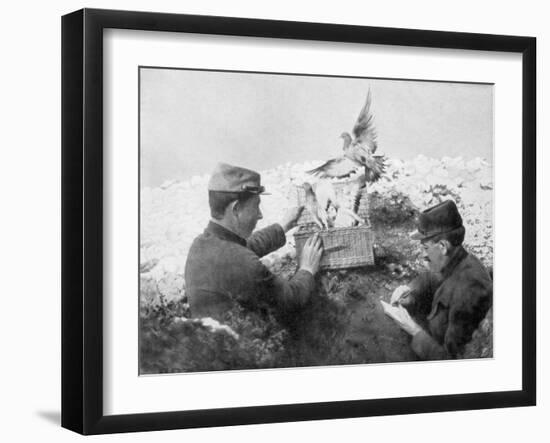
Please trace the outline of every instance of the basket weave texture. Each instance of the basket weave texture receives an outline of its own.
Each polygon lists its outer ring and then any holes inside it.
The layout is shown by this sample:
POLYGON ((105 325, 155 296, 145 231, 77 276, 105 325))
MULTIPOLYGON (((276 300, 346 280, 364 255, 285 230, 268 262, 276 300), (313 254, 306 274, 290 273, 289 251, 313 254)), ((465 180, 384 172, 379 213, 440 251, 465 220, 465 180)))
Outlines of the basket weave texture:
MULTIPOLYGON (((374 264, 373 244, 374 238, 371 228, 363 225, 363 226, 343 228, 331 228, 327 230, 319 231, 319 236, 321 237, 325 251, 321 261, 320 267, 325 270, 344 269, 365 266, 374 264), (338 249, 331 251, 332 248, 338 249)), ((303 231, 300 229, 294 236, 296 244, 297 256, 299 257, 307 239, 312 235, 313 231, 303 231)))
MULTIPOLYGON (((369 219, 369 200, 366 188, 363 189, 357 214, 367 222, 363 225, 350 227, 335 227, 320 231, 308 210, 304 210, 298 222, 299 230, 294 234, 297 256, 300 257, 304 245, 307 240, 314 232, 318 232, 322 240, 325 251, 320 264, 321 269, 326 270, 344 269, 365 266, 374 264, 374 255, 373 250, 374 238, 369 219)), ((345 183, 337 183, 333 187, 340 202, 345 202, 349 199, 347 207, 352 208, 356 189, 352 189, 345 183)), ((298 204, 303 205, 305 201, 305 191, 300 186, 296 190, 298 204)))

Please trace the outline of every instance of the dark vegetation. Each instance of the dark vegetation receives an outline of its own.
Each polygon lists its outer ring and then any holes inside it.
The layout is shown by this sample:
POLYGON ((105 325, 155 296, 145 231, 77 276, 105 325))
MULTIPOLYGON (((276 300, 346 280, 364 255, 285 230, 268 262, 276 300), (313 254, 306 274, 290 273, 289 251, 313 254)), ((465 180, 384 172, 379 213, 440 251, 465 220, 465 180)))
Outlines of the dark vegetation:
MULTIPOLYGON (((385 197, 373 192, 370 207, 371 221, 377 240, 375 247, 376 266, 340 271, 325 271, 317 279, 317 288, 308 305, 300 313, 285 314, 274 310, 257 313, 244 312, 240 307, 228 312, 218 328, 190 317, 185 298, 169 303, 161 296, 158 306, 142 305, 140 315, 140 373, 155 373, 329 365, 408 361, 416 359, 409 346, 410 338, 384 315, 379 300, 389 301, 394 288, 412 280, 421 267, 419 245, 408 238, 417 212, 406 195, 394 192, 385 197)), ((492 312, 491 310, 464 351, 465 358, 492 357, 492 312)), ((295 273, 296 261, 287 258, 274 265, 272 271, 287 277, 295 273)), ((142 299, 147 299, 146 291, 155 291, 150 287, 142 287, 142 299)))
POLYGON ((177 302, 163 303, 154 308, 141 308, 140 374, 176 372, 187 372, 276 367, 282 351, 286 332, 271 316, 247 315, 237 309, 228 313, 224 322, 237 336, 223 328, 216 331, 199 319, 193 319, 180 315, 187 312, 187 305, 183 299, 177 302))

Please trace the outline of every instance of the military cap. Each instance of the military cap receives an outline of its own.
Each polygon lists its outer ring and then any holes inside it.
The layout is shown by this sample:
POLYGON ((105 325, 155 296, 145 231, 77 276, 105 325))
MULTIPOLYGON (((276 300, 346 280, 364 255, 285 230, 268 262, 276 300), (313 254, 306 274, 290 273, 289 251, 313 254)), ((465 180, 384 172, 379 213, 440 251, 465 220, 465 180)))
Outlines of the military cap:
POLYGON ((462 227, 463 223, 455 203, 451 200, 447 200, 422 212, 417 219, 417 230, 411 234, 411 239, 422 240, 426 240, 434 236, 451 232, 462 227))
POLYGON ((208 190, 211 191, 223 192, 240 193, 244 192, 256 194, 265 194, 265 189, 261 184, 261 178, 260 174, 254 171, 240 167, 231 165, 224 163, 219 163, 216 167, 210 178, 208 185, 208 190))

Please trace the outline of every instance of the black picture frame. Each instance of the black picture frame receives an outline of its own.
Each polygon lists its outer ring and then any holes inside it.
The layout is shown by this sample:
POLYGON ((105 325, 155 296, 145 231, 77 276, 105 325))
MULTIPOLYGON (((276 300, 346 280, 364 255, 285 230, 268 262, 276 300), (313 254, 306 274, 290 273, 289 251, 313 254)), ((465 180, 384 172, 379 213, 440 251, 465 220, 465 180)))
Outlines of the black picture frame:
POLYGON ((63 16, 62 21, 62 426, 83 434, 95 434, 294 421, 524 406, 536 405, 536 38, 525 37, 432 31, 188 15, 84 9, 63 16), (434 48, 447 48, 518 53, 522 55, 522 187, 523 205, 522 260, 522 390, 513 391, 296 404, 285 404, 248 407, 105 416, 103 412, 103 300, 102 296, 103 260, 103 30, 108 28, 324 41, 434 48))

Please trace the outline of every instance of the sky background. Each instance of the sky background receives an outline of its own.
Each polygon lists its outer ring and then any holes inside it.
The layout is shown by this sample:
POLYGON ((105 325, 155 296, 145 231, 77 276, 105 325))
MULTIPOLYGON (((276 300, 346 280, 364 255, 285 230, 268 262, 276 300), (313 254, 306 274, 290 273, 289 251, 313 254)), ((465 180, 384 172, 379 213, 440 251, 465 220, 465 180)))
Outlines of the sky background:
POLYGON ((421 154, 431 157, 482 157, 492 163, 493 149, 493 86, 489 85, 393 80, 362 79, 164 69, 142 68, 140 72, 141 186, 158 186, 167 180, 184 180, 211 172, 217 162, 222 161, 263 171, 288 162, 295 163, 332 158, 341 154, 342 141, 339 137, 342 132, 351 132, 370 87, 372 94, 372 110, 378 137, 378 152, 394 158, 409 159, 421 154))

